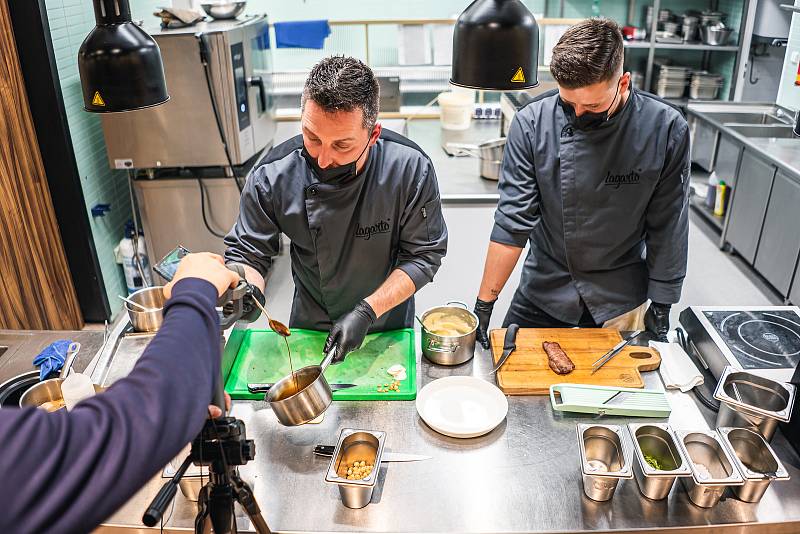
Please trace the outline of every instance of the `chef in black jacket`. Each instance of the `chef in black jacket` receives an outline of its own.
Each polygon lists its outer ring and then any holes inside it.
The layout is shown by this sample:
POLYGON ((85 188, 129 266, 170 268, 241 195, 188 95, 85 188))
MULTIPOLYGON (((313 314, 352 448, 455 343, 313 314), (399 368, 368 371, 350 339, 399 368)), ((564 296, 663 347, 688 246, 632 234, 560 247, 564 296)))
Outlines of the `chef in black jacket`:
POLYGON ((379 87, 372 71, 358 59, 336 56, 324 59, 311 70, 302 95, 302 134, 274 147, 250 174, 241 198, 239 217, 226 239, 225 261, 244 265, 247 280, 263 290, 273 257, 279 253, 281 232, 291 240, 290 252, 295 291, 289 326, 330 331, 325 348, 338 347, 333 361, 341 361, 348 352, 359 348, 367 332, 412 327, 414 312, 413 294, 433 279, 446 252, 447 236, 435 172, 428 156, 415 144, 399 134, 383 130, 376 121, 379 107, 379 87))
POLYGON ((554 48, 550 68, 559 88, 538 96, 516 113, 508 134, 499 185, 500 196, 475 311, 480 321, 478 340, 488 349, 487 330, 493 306, 525 247, 530 244, 520 282, 503 323, 527 327, 605 327, 629 330, 645 328, 665 342, 671 305, 679 301, 687 264, 688 241, 689 133, 686 120, 676 108, 653 95, 631 88, 630 73, 623 71, 623 37, 616 23, 607 19, 588 19, 568 29, 554 48), (645 314, 648 299, 652 303, 645 314))

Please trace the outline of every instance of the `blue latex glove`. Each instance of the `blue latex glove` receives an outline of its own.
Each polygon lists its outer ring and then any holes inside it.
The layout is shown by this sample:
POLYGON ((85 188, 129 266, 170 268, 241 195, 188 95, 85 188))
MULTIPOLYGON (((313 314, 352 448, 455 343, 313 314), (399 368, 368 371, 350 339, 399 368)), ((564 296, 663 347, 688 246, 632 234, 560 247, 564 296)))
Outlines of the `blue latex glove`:
POLYGON ((70 340, 59 340, 54 342, 41 351, 33 360, 33 365, 40 368, 40 381, 46 380, 51 374, 59 371, 64 365, 68 349, 73 342, 70 340))

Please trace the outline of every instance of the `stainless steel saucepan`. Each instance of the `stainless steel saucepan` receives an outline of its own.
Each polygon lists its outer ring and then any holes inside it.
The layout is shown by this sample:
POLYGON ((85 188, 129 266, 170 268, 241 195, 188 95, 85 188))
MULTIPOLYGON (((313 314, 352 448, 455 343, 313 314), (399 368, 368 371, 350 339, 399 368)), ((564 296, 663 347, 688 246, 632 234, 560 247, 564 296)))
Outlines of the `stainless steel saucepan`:
POLYGON ((471 156, 479 159, 479 166, 480 176, 486 179, 497 181, 499 179, 503 156, 506 143, 506 138, 497 138, 482 143, 478 145, 471 144, 451 143, 447 143, 446 148, 456 156, 471 156))
POLYGON ((331 362, 336 350, 334 345, 319 365, 306 366, 283 378, 270 387, 266 399, 281 424, 288 426, 295 426, 307 423, 317 418, 329 407, 332 401, 332 390, 323 373, 331 362))

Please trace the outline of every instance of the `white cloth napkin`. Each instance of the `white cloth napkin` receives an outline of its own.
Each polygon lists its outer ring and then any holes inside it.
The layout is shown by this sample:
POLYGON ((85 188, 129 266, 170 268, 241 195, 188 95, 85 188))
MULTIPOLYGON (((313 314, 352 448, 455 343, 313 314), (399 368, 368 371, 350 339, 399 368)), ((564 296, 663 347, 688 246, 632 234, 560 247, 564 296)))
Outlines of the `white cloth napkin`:
POLYGON ((658 350, 662 360, 659 370, 663 381, 667 389, 678 389, 685 393, 703 382, 703 376, 689 356, 679 344, 650 341, 649 346, 658 350))

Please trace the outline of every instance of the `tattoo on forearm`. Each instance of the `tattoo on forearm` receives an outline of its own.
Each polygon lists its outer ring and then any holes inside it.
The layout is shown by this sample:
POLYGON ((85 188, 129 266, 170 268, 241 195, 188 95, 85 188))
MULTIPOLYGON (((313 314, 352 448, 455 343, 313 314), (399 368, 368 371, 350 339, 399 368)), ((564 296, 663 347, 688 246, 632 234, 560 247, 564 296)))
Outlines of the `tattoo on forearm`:
POLYGON ((500 289, 492 288, 491 287, 490 292, 493 296, 498 297, 500 292, 500 289))

